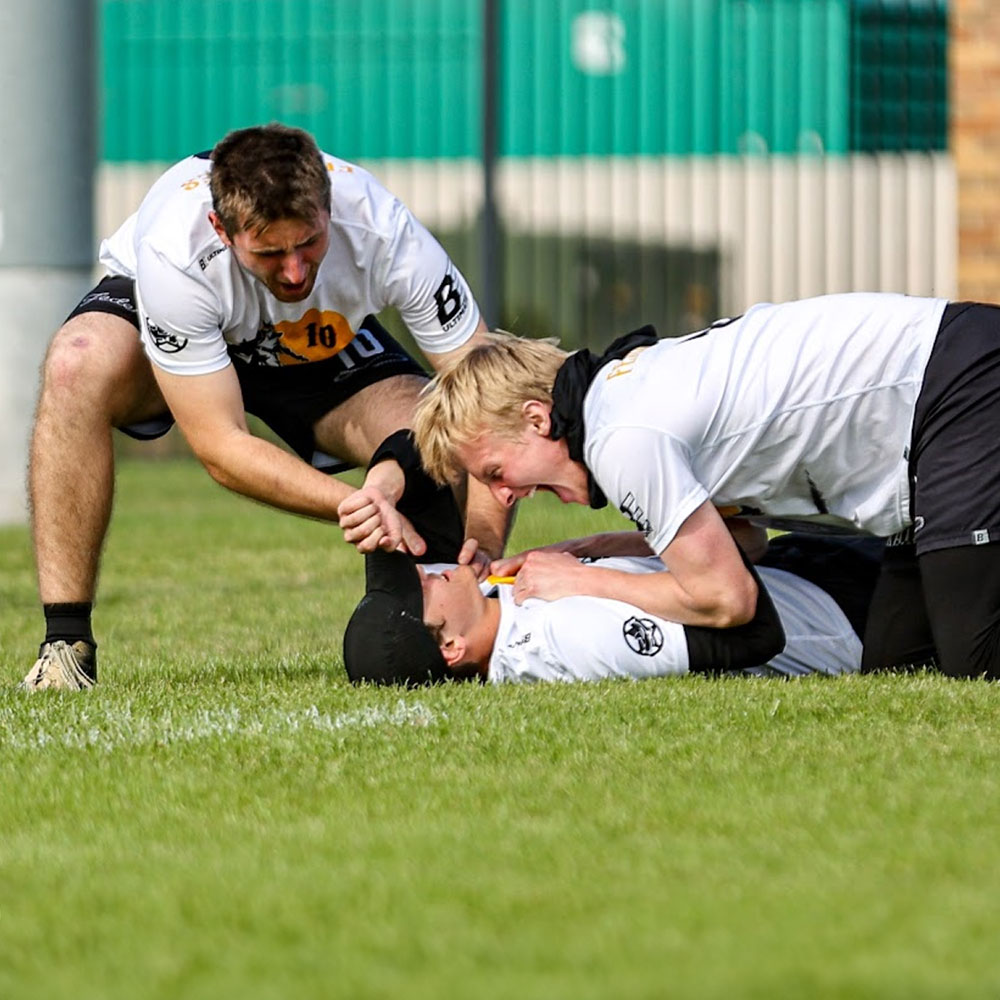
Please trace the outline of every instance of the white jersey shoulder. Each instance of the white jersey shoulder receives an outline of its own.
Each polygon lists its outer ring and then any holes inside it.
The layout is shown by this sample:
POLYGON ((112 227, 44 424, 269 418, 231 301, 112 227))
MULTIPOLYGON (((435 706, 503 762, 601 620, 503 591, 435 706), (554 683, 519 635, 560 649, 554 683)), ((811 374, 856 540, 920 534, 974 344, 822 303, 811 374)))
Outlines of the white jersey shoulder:
POLYGON ((352 346, 366 316, 395 306, 420 347, 428 354, 443 353, 460 346, 471 336, 479 322, 479 311, 464 278, 426 228, 363 167, 323 154, 331 179, 330 247, 320 267, 312 293, 299 303, 279 303, 258 280, 244 271, 211 226, 210 159, 192 156, 171 167, 152 186, 138 209, 101 247, 100 260, 110 272, 135 278, 144 345, 153 363, 176 374, 204 374, 228 365, 230 353, 252 364, 280 366, 326 360, 338 356, 348 369, 379 348, 370 341, 352 346))
POLYGON ((209 185, 211 162, 206 156, 190 156, 173 165, 158 178, 146 193, 139 207, 116 232, 102 242, 99 255, 100 261, 111 273, 135 278, 137 270, 137 247, 142 240, 151 240, 167 261, 182 269, 187 269, 207 248, 210 252, 222 246, 209 221, 208 214, 212 206, 209 185))
POLYGON ((891 294, 855 293, 755 306, 742 316, 686 337, 662 340, 600 370, 584 401, 585 461, 609 499, 642 529, 653 550, 662 553, 686 518, 706 499, 777 517, 820 521, 887 536, 909 524, 908 448, 915 404, 946 301, 891 294))

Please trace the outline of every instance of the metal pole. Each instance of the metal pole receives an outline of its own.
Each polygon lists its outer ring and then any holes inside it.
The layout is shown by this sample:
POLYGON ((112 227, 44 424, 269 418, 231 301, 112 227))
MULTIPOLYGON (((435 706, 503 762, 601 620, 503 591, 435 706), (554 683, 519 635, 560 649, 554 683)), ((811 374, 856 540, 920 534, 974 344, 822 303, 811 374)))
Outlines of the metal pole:
POLYGON ((28 444, 38 380, 38 368, 49 338, 85 290, 94 266, 93 191, 95 156, 95 31, 94 0, 4 0, 0 5, 0 94, 0 136, 4 142, 0 163, 0 523, 25 520, 25 484, 28 444))
POLYGON ((483 280, 481 294, 481 305, 487 323, 491 328, 500 324, 504 289, 504 265, 496 187, 496 173, 498 158, 499 109, 499 75, 501 34, 499 22, 501 0, 484 0, 482 11, 483 20, 482 133, 483 199, 481 256, 483 280))

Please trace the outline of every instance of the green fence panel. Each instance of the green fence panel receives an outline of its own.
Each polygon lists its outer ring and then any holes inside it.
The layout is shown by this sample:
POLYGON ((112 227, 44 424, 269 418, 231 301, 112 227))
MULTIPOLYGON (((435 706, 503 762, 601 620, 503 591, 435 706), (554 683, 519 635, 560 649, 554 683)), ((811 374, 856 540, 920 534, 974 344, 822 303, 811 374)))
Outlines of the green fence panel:
POLYGON ((754 152, 797 152, 803 148, 842 152, 848 147, 850 32, 847 0, 607 0, 598 11, 589 0, 562 0, 546 5, 530 0, 508 0, 503 6, 504 67, 503 150, 512 156, 597 155, 679 155, 754 152))
POLYGON ((947 2, 943 0, 856 0, 852 10, 852 49, 851 72, 852 96, 851 142, 854 149, 866 150, 947 149, 948 111, 947 46, 947 2))
POLYGON ((111 161, 170 160, 210 146, 229 129, 276 119, 314 131, 327 147, 348 158, 476 156, 479 149, 481 89, 479 55, 482 37, 480 3, 467 0, 191 0, 103 0, 104 159, 111 161))
MULTIPOLYGON (((605 0, 501 0, 501 155, 516 157, 784 153, 945 147, 947 114, 947 4, 943 0, 605 0)), ((476 157, 480 148, 482 2, 470 0, 102 0, 104 159, 112 161, 169 160, 209 145, 231 128, 276 118, 307 128, 344 156, 355 159, 476 157)))

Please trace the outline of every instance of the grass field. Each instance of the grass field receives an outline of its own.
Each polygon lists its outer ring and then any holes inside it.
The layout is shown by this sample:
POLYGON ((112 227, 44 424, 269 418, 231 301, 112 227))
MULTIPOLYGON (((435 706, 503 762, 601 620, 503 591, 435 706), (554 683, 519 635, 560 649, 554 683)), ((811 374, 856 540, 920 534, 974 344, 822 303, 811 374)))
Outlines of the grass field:
MULTIPOLYGON (((90 694, 24 696, 13 687, 30 665, 41 628, 26 529, 0 528, 0 998, 474 998, 988 997, 1000 995, 1000 686, 935 677, 709 681, 692 678, 586 686, 489 688, 464 686, 414 692, 349 688, 340 666, 340 632, 362 587, 362 563, 330 527, 274 513, 226 494, 190 463, 124 464, 96 619, 102 683, 90 694)), ((563 509, 540 497, 522 507, 512 548, 619 524, 613 515, 563 509)))

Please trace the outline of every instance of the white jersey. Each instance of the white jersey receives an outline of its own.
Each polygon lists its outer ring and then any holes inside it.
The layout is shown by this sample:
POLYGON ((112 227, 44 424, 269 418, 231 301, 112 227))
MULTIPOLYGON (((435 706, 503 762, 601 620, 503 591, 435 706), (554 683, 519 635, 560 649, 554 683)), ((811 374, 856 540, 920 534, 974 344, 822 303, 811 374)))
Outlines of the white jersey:
MULTIPOLYGON (((542 681, 590 681, 611 678, 645 678, 689 673, 688 651, 683 626, 657 617, 621 601, 590 596, 573 596, 551 601, 530 598, 521 605, 514 604, 512 585, 502 584, 497 587, 501 610, 498 631, 487 675, 491 683, 542 681)), ((787 636, 785 650, 771 660, 763 672, 792 676, 814 673, 837 674, 859 670, 862 644, 843 612, 829 594, 810 582, 781 570, 761 567, 757 569, 771 597, 787 636)), ((637 573, 663 572, 665 567, 656 557, 620 557, 599 560, 599 566, 637 573)))
POLYGON ((762 303, 733 321, 721 321, 707 331, 641 348, 599 370, 584 401, 584 461, 609 500, 638 525, 655 553, 663 552, 686 518, 706 500, 776 517, 821 521, 886 537, 909 525, 908 453, 914 410, 923 375, 947 300, 855 292, 775 305, 762 303))
POLYGON ((422 350, 440 354, 460 346, 472 335, 480 319, 477 306, 464 279, 440 245, 409 211, 363 168, 323 154, 332 181, 330 243, 310 295, 300 302, 280 303, 256 278, 244 271, 216 234, 208 218, 212 205, 209 187, 210 159, 193 155, 173 166, 154 183, 135 214, 101 245, 100 260, 110 272, 135 278, 144 347, 153 363, 174 374, 206 374, 230 364, 228 349, 247 363, 277 366, 319 361, 338 355, 347 369, 382 348, 358 331, 364 317, 395 306, 422 350))

